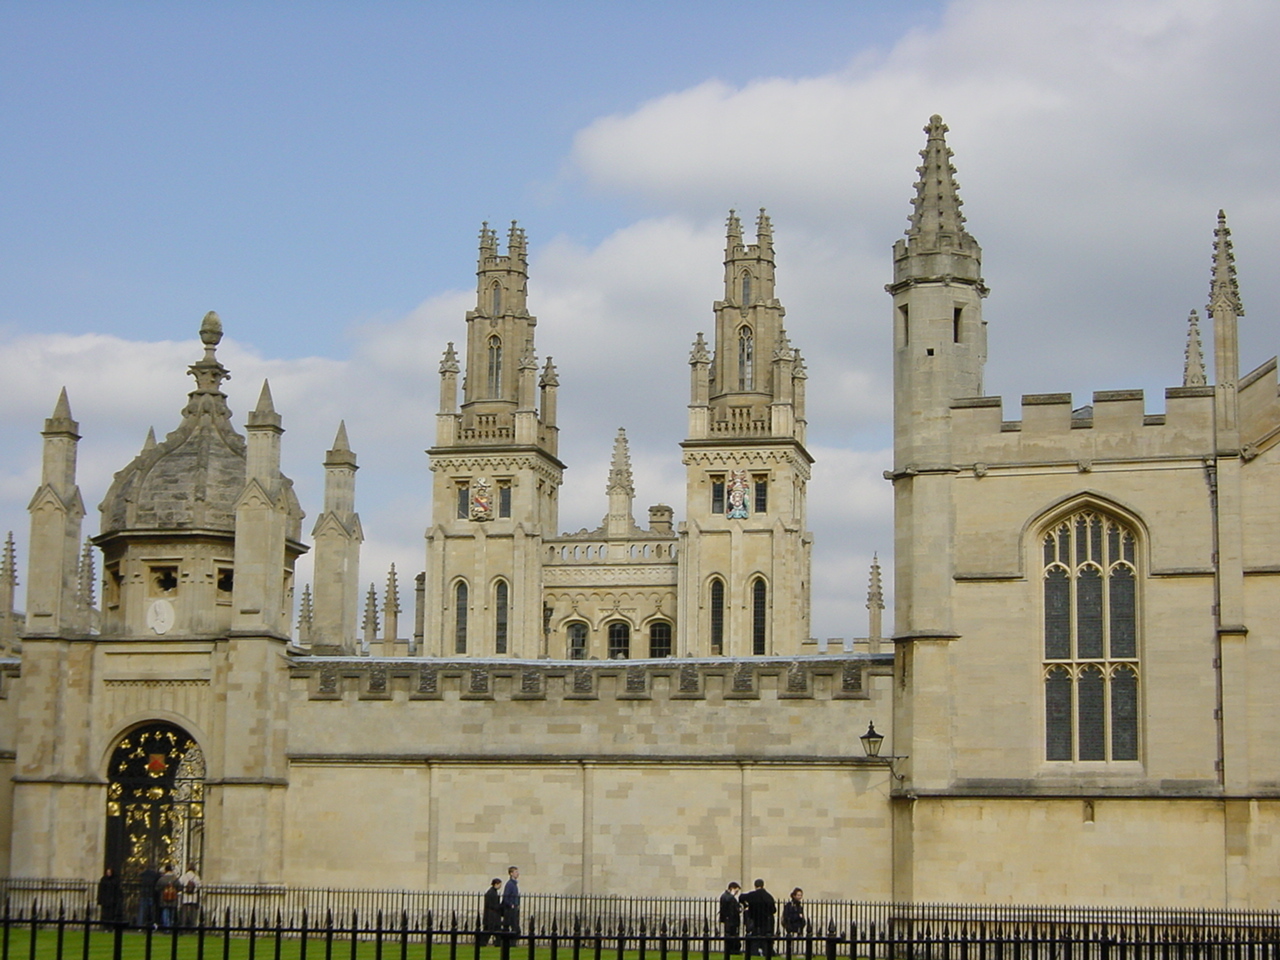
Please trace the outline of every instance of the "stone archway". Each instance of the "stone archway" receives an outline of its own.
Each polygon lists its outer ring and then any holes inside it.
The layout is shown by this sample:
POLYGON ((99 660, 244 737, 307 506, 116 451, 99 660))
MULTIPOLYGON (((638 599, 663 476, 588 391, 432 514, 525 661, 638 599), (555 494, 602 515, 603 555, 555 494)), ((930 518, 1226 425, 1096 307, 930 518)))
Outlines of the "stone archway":
POLYGON ((180 873, 191 863, 202 873, 204 830, 205 764, 201 748, 185 730, 172 723, 157 721, 140 726, 121 737, 109 761, 106 815, 106 863, 129 887, 149 868, 161 869, 168 862, 180 873))

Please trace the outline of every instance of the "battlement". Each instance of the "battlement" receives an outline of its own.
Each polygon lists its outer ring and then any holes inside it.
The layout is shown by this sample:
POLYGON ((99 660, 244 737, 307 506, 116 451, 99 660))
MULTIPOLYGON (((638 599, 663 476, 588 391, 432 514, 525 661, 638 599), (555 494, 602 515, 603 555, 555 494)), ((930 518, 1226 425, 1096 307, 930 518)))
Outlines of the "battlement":
POLYGON ((830 700, 869 698, 871 675, 892 675, 893 653, 775 657, 584 661, 496 659, 390 658, 297 656, 291 662, 290 677, 308 680, 308 700, 371 699, 525 701, 568 700, 632 700, 807 699, 830 700))
POLYGON ((666 564, 675 562, 678 550, 678 540, 670 535, 640 531, 636 537, 623 540, 606 539, 597 531, 591 534, 572 535, 545 541, 544 562, 550 566, 596 565, 612 561, 630 564, 666 564))

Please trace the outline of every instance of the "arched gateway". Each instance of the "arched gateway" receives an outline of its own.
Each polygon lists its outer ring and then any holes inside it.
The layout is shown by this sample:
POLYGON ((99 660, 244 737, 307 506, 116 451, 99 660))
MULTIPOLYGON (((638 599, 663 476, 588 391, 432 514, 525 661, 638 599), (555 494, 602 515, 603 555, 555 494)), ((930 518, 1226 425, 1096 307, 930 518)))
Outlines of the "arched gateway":
POLYGON ((125 882, 134 881, 149 867, 160 869, 171 863, 180 874, 189 863, 202 870, 204 827, 204 792, 205 764, 201 748, 184 729, 168 722, 152 722, 136 728, 122 737, 112 754, 109 767, 106 815, 106 867, 113 868, 125 882))

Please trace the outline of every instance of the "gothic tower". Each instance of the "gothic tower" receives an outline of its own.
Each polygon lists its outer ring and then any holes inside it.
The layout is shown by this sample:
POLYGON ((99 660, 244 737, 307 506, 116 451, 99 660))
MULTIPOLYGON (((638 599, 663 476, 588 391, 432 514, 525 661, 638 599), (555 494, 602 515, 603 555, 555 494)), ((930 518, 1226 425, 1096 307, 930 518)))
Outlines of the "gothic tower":
MULTIPOLYGON (((900 672, 923 690, 933 683, 945 684, 949 642, 958 638, 952 621, 952 552, 944 546, 954 541, 953 478, 956 472, 951 443, 951 410, 953 400, 981 396, 987 341, 980 300, 988 293, 981 276, 981 248, 966 230, 943 120, 935 114, 924 129, 927 135, 907 236, 894 244, 894 281, 886 289, 893 296, 895 563, 895 640, 899 641, 900 672)), ((909 755, 918 783, 946 778, 946 757, 929 751, 929 744, 945 742, 945 732, 929 725, 950 723, 944 709, 911 712, 910 704, 931 701, 899 691, 901 708, 895 715, 895 751, 909 755)))
POLYGON ((451 342, 440 365, 441 391, 436 443, 428 452, 433 476, 433 523, 427 534, 427 575, 425 587, 425 654, 433 656, 541 656, 546 650, 542 596, 542 540, 555 534, 558 521, 558 492, 564 467, 558 458, 555 404, 558 381, 550 357, 539 376, 534 349, 535 318, 527 310, 527 251, 524 233, 512 222, 506 255, 499 255, 496 233, 485 224, 480 235, 476 308, 467 312, 466 371, 458 407, 458 360, 451 342))
POLYGON ((699 332, 690 360, 692 375, 688 439, 681 443, 686 471, 687 522, 681 527, 678 648, 682 656, 796 654, 809 635, 810 535, 806 529, 806 486, 813 460, 805 448, 804 365, 798 350, 790 345, 783 323, 785 312, 774 293, 775 266, 770 220, 761 210, 755 244, 744 244, 740 220, 732 210, 728 220, 723 300, 716 301, 713 353, 699 332))

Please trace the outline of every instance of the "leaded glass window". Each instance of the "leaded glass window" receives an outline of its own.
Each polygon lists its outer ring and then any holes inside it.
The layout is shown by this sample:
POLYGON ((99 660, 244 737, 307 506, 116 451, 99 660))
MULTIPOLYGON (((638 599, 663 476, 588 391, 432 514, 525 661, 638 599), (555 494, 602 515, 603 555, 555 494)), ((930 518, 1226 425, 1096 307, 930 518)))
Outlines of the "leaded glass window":
POLYGON ((581 660, 586 659, 587 651, 588 628, 586 624, 581 622, 574 622, 569 624, 567 628, 568 650, 569 659, 581 660))
POLYGON ((610 622, 607 627, 608 647, 608 655, 610 659, 628 659, 630 652, 630 625, 620 621, 610 622))
POLYGON ((455 586, 454 597, 454 612, 455 654, 465 654, 467 649, 468 615, 468 607, 469 593, 467 583, 463 581, 458 581, 455 586))
POLYGON ((495 585, 494 599, 495 607, 495 654, 507 654, 508 642, 509 600, 509 588, 506 580, 499 580, 495 585))
POLYGON ((717 578, 711 581, 709 588, 709 606, 711 653, 715 655, 723 654, 724 638, 725 590, 724 582, 717 578))
POLYGON ((488 339, 488 397, 493 398, 500 398, 502 394, 502 342, 500 337, 493 335, 488 339))
POLYGON ((754 390, 754 345, 753 332, 749 326, 744 325, 739 329, 738 344, 738 370, 739 390, 754 390))
POLYGON ((1043 536, 1043 655, 1045 663, 1045 756, 1050 761, 1114 761, 1138 759, 1139 687, 1138 639, 1139 621, 1136 563, 1136 537, 1132 529, 1113 518, 1094 510, 1084 510, 1058 521, 1043 536))
POLYGON ((654 658, 663 658, 672 656, 672 628, 670 623, 666 621, 653 621, 649 626, 649 657, 654 658))
POLYGON ((767 588, 763 578, 758 578, 753 581, 751 589, 752 605, 752 654, 757 655, 764 655, 766 651, 767 625, 767 588))

